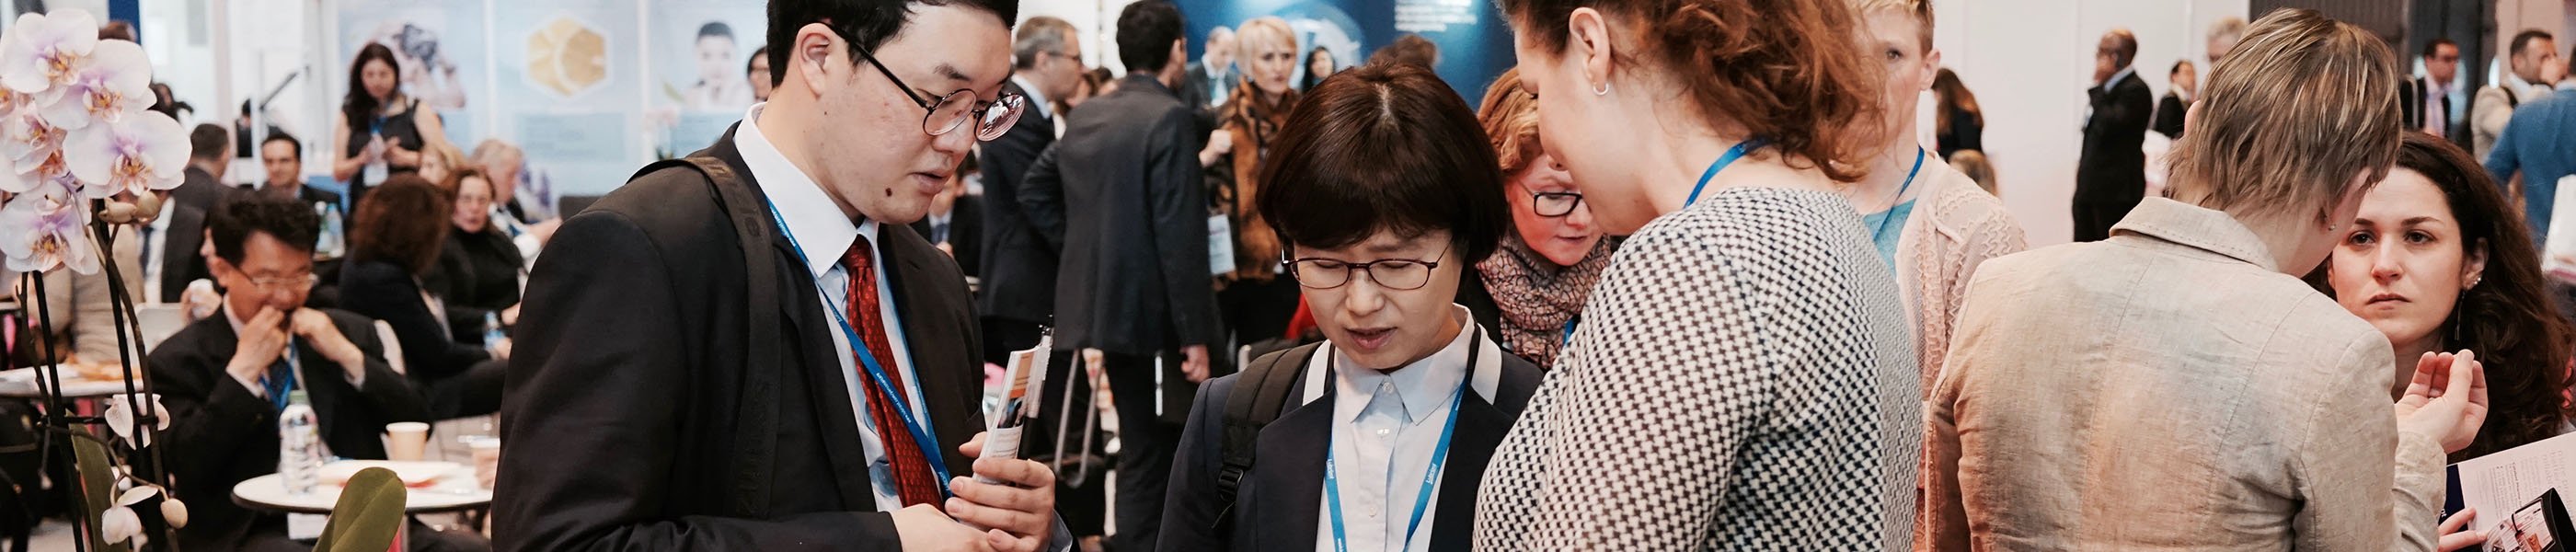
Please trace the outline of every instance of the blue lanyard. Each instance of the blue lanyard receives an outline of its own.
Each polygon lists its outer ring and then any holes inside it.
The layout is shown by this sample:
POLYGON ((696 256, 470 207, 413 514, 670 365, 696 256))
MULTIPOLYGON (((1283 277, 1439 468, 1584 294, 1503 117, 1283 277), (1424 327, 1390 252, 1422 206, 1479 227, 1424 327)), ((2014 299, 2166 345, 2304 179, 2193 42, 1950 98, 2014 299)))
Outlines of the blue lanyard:
MULTIPOLYGON (((1391 549, 1400 551, 1407 547, 1418 530, 1428 505, 1437 498, 1432 494, 1441 478, 1449 451, 1460 407, 1474 377, 1481 346, 1481 328, 1477 328, 1478 337, 1469 339, 1469 352, 1465 372, 1451 405, 1438 441, 1412 508, 1404 541, 1392 544, 1391 549)), ((1332 517, 1332 527, 1336 552, 1349 552, 1338 485, 1337 454, 1328 446, 1328 459, 1325 481, 1328 503, 1332 517)))
MULTIPOLYGON (((950 496, 948 488, 949 475, 932 428, 921 422, 905 404, 905 394, 893 386, 884 369, 840 309, 827 307, 826 311, 831 315, 845 336, 871 382, 893 402, 900 419, 914 438, 916 447, 926 458, 936 477, 935 481, 943 498, 950 496)), ((776 226, 802 260, 806 254, 774 205, 765 205, 772 214, 776 226)), ((815 284, 819 296, 827 298, 831 297, 817 279, 815 284)), ((918 387, 919 383, 916 376, 913 386, 918 387)))
POLYGON ((1911 183, 1916 179, 1923 165, 1926 155, 1925 149, 1918 145, 1917 150, 1917 157, 1907 177, 1891 200, 1891 204, 1885 218, 1881 220, 1873 230, 1873 239, 1885 233, 1887 224, 1895 218, 1894 210, 1898 202, 1910 188, 1911 183))
POLYGON ((1748 153, 1767 145, 1767 139, 1757 137, 1742 141, 1732 147, 1706 169, 1682 207, 1693 205, 1705 187, 1715 175, 1748 153))

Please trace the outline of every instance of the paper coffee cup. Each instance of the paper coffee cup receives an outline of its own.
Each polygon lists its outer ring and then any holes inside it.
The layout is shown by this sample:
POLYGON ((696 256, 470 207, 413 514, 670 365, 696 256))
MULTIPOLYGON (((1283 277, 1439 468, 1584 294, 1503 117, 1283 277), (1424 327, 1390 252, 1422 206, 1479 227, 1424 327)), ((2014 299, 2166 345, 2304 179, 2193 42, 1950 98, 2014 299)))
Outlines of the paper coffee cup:
POLYGON ((419 461, 423 459, 423 454, 427 444, 430 424, 416 422, 398 422, 386 425, 387 441, 387 455, 389 460, 398 461, 419 461))

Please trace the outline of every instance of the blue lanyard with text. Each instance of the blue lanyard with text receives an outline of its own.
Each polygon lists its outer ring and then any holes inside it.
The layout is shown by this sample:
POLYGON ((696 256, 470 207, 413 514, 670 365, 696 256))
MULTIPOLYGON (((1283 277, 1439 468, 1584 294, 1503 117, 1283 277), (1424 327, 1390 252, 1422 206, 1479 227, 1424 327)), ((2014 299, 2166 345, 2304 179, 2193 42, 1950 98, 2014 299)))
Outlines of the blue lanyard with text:
POLYGON ((1695 203, 1705 187, 1719 172, 1750 152, 1767 145, 1767 139, 1757 137, 1742 141, 1732 147, 1708 167, 1700 178, 1683 205, 1685 208, 1695 203))
POLYGON ((1917 157, 1906 179, 1900 186, 1895 195, 1891 197, 1891 203, 1885 217, 1877 225, 1873 230, 1873 240, 1885 233, 1887 224, 1896 218, 1894 211, 1899 201, 1910 188, 1911 184, 1917 177, 1926 157, 1926 150, 1918 145, 1917 150, 1917 157))
MULTIPOLYGON (((1449 451, 1459 411, 1474 376, 1482 347, 1480 326, 1476 331, 1479 337, 1470 339, 1466 370, 1451 405, 1435 449, 1416 497, 1403 542, 1394 543, 1391 549, 1402 550, 1409 546, 1430 504, 1436 497, 1432 494, 1441 477, 1449 451)), ((1328 444, 1328 461, 1324 481, 1331 515, 1335 552, 1348 552, 1340 495, 1338 491, 1337 455, 1328 444)))
MULTIPOLYGON (((831 315, 845 336, 871 382, 892 401, 900 419, 913 437, 917 448, 926 458, 936 477, 936 483, 943 498, 951 495, 948 487, 949 475, 932 428, 920 421, 906 404, 907 395, 893 385, 882 367, 853 326, 839 308, 826 307, 826 311, 831 315)), ((770 211, 779 231, 788 240, 800 259, 806 258, 806 254, 774 205, 764 204, 770 211)), ((827 300, 830 296, 817 279, 815 284, 819 295, 827 300)), ((919 386, 917 376, 913 384, 919 386)))

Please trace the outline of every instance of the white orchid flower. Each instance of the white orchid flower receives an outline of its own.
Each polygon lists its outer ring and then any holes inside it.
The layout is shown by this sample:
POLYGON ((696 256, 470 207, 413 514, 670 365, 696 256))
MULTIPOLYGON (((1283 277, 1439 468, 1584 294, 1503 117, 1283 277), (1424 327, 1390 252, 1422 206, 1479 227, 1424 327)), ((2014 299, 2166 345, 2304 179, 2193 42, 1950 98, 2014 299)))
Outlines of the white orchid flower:
MULTIPOLYGON (((134 433, 136 412, 143 409, 134 406, 135 401, 131 395, 120 393, 110 396, 110 404, 103 415, 110 430, 123 440, 137 449, 151 446, 148 432, 143 434, 134 433)), ((151 412, 156 414, 156 430, 166 430, 171 423, 169 411, 161 405, 158 394, 145 393, 141 395, 141 402, 148 405, 151 412)))
POLYGON ((71 134, 64 143, 64 158, 73 176, 84 184, 83 195, 94 198, 106 198, 121 193, 142 194, 176 187, 184 181, 183 172, 190 148, 186 132, 178 122, 159 112, 144 111, 113 122, 96 125, 71 134))
POLYGON ((80 58, 90 55, 99 41, 97 35, 99 25, 92 14, 77 10, 62 10, 49 14, 29 13, 21 16, 8 31, 9 39, 0 43, 0 85, 22 93, 37 94, 69 81, 73 69, 80 58))
POLYGON ((79 207, 82 203, 62 183, 42 185, 18 195, 0 210, 0 254, 5 254, 7 269, 24 273, 42 273, 66 266, 82 274, 98 272, 100 259, 94 243, 87 235, 85 211, 79 207))
MULTIPOLYGON (((68 169, 57 157, 68 131, 50 123, 39 114, 39 110, 31 108, 0 114, 0 156, 11 162, 11 168, 15 173, 29 176, 34 182, 44 182, 48 178, 68 174, 68 169), (38 171, 48 165, 57 170, 38 171)), ((27 191, 28 185, 21 185, 7 191, 14 193, 27 191)))
POLYGON ((36 102, 46 106, 40 111, 46 121, 61 128, 75 130, 89 126, 93 121, 114 122, 127 115, 143 111, 151 106, 157 98, 151 89, 150 63, 142 48, 134 43, 121 40, 106 40, 97 44, 92 54, 78 60, 67 82, 53 88, 36 102))
POLYGON ((104 511, 101 520, 101 532, 105 542, 111 544, 123 542, 129 539, 142 539, 143 526, 137 514, 132 508, 125 506, 117 506, 104 511))

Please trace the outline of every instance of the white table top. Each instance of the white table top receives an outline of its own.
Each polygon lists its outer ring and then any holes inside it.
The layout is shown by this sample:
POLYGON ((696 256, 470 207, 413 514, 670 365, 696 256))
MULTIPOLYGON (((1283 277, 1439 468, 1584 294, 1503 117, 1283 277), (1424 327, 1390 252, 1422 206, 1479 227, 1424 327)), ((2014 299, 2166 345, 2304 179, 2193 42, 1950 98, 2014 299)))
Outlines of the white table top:
MULTIPOLYGON (((328 514, 337 503, 342 487, 325 481, 309 494, 297 495, 288 493, 279 474, 270 474, 243 481, 232 488, 234 502, 247 508, 288 513, 328 514)), ((410 488, 406 495, 406 513, 444 512, 473 509, 489 505, 493 497, 492 491, 480 488, 472 467, 460 464, 450 464, 454 467, 428 486, 410 488)))
MULTIPOLYGON (((102 397, 123 393, 128 389, 124 380, 95 380, 80 376, 71 366, 60 367, 63 396, 70 398, 85 398, 102 397)), ((37 383, 40 376, 36 368, 22 368, 12 370, 0 371, 0 397, 13 398, 41 398, 43 394, 37 383)))

